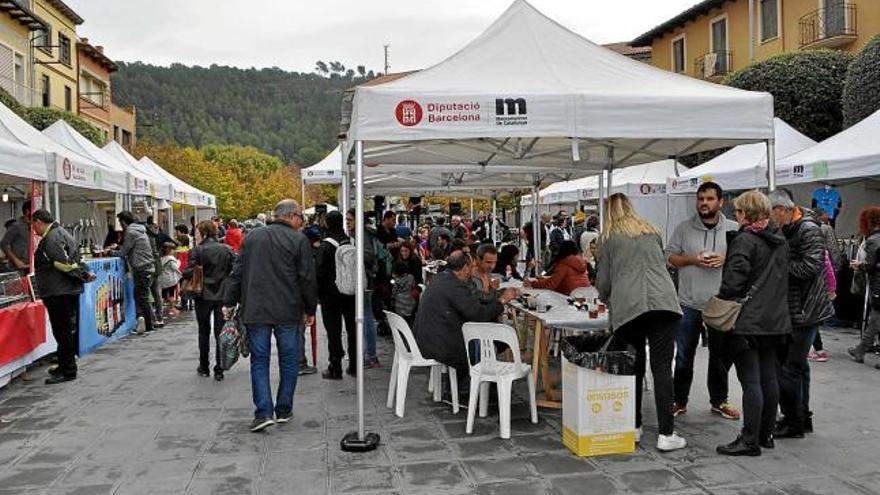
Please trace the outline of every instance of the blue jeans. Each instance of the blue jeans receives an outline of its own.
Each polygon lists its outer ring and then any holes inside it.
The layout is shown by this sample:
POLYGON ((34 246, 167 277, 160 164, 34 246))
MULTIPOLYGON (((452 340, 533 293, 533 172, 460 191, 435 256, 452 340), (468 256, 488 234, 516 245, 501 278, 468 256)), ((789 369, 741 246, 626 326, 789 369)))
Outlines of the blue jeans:
POLYGON ((793 328, 792 339, 788 347, 786 356, 778 373, 780 390, 780 409, 784 417, 784 421, 801 430, 809 411, 810 391, 810 369, 807 357, 818 330, 818 325, 793 328))
POLYGON ((270 418, 291 413, 293 405, 293 397, 298 377, 300 334, 302 326, 298 324, 278 325, 257 324, 248 326, 249 344, 251 353, 250 362, 253 401, 256 408, 255 418, 270 418), (273 409, 270 375, 271 337, 274 330, 278 353, 280 377, 276 401, 273 409))
MULTIPOLYGON (((676 336, 676 348, 674 374, 674 396, 676 404, 687 405, 694 374, 694 360, 703 326, 701 311, 686 306, 682 306, 683 315, 676 336)), ((726 334, 709 329, 708 333, 709 347, 709 353, 707 375, 707 382, 711 406, 718 406, 726 401, 728 397, 728 375, 733 363, 724 351, 723 345, 726 334)))
MULTIPOLYGON (((372 307, 372 292, 366 291, 364 299, 364 338, 365 360, 367 360, 376 357, 376 349, 377 329, 372 307)), ((356 366, 353 362, 351 366, 356 366)))

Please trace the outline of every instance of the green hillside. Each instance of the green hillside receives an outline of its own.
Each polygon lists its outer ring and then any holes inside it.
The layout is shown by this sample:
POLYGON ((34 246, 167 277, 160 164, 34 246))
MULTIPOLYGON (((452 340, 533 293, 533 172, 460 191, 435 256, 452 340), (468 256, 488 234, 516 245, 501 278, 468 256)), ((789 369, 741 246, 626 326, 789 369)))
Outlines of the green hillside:
POLYGON ((120 68, 112 77, 114 102, 124 105, 135 105, 138 110, 138 135, 159 142, 174 142, 183 146, 201 147, 210 144, 251 145, 288 161, 293 161, 306 166, 315 163, 337 144, 342 93, 348 88, 374 77, 373 72, 359 66, 357 72, 337 63, 316 63, 317 73, 287 72, 277 68, 259 69, 242 69, 228 66, 190 67, 179 64, 163 67, 136 62, 130 63, 119 62, 120 68))

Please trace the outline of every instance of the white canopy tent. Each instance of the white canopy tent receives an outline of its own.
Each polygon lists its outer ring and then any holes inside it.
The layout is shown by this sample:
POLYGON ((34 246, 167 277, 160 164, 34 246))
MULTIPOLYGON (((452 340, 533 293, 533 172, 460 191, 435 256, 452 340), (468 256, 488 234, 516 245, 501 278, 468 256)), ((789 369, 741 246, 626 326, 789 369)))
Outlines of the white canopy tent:
MULTIPOLYGON (((767 156, 763 144, 750 144, 738 146, 698 166, 679 174, 669 174, 667 181, 667 190, 672 194, 695 193, 700 184, 707 181, 716 182, 726 190, 739 190, 756 188, 767 184, 767 156)), ((802 134, 780 119, 775 118, 775 152, 777 157, 784 157, 813 146, 816 142, 802 134)), ((780 175, 781 170, 779 166, 780 160, 777 165, 776 179, 781 183, 783 179, 780 175)))
POLYGON ((0 103, 0 137, 48 153, 47 172, 49 181, 75 188, 64 188, 63 192, 81 198, 107 197, 107 193, 126 193, 125 175, 64 147, 44 135, 0 103))
POLYGON ((341 145, 339 145, 319 162, 309 167, 302 170, 302 182, 305 184, 341 184, 343 181, 343 174, 341 145))
MULTIPOLYGON (((693 79, 639 63, 594 44, 545 17, 524 0, 517 0, 493 25, 459 52, 433 67, 382 85, 358 87, 355 93, 351 124, 347 136, 355 161, 358 218, 363 217, 364 163, 380 163, 379 168, 430 166, 457 164, 491 174, 497 167, 512 166, 529 173, 599 170, 638 164, 719 147, 773 139, 772 98, 769 94, 746 92, 693 79)), ((363 222, 357 222, 358 263, 358 354, 360 358, 363 311, 363 222)), ((344 440, 353 444, 371 441, 364 436, 362 378, 359 373, 359 430, 344 440)))
POLYGON ((175 196, 171 191, 171 183, 162 175, 155 172, 150 168, 145 168, 120 144, 115 141, 110 141, 101 149, 110 156, 116 159, 117 162, 124 163, 129 170, 136 171, 144 176, 147 183, 146 186, 135 184, 138 187, 132 187, 132 194, 143 194, 135 192, 135 190, 145 191, 144 196, 150 196, 154 198, 169 201, 175 196))
POLYGON ((78 132, 65 121, 59 120, 41 132, 57 143, 72 151, 126 175, 127 194, 156 197, 156 193, 161 184, 156 184, 148 175, 128 162, 110 154, 93 143, 78 132))
POLYGON ((207 207, 214 208, 216 203, 214 196, 204 192, 192 186, 168 172, 148 157, 144 156, 138 162, 143 170, 150 170, 154 175, 162 177, 171 184, 172 194, 172 201, 182 204, 198 207, 207 207))

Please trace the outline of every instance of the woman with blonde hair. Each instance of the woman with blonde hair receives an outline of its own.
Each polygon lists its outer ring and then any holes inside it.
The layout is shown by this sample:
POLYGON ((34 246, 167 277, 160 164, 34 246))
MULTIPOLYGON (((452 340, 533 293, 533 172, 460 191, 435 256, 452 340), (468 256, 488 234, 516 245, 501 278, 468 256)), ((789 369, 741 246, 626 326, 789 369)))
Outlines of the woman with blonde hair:
POLYGON ((604 228, 599 239, 596 284, 601 300, 606 302, 610 311, 610 321, 614 336, 636 348, 636 440, 640 440, 642 428, 641 408, 644 377, 646 370, 646 339, 649 344, 659 430, 657 448, 661 451, 670 451, 684 448, 688 443, 674 431, 672 364, 676 331, 681 315, 675 288, 667 268, 660 232, 655 226, 637 214, 626 195, 617 193, 609 197, 605 202, 604 228))
POLYGON ((743 425, 740 435, 730 444, 718 446, 716 450, 719 454, 733 456, 760 456, 762 448, 774 448, 773 431, 779 397, 779 388, 777 378, 777 356, 779 349, 783 348, 792 329, 788 306, 780 303, 780 296, 788 293, 789 248, 785 237, 779 228, 769 222, 771 207, 770 198, 758 191, 750 191, 738 196, 734 202, 736 218, 741 227, 737 233, 730 233, 718 299, 741 302, 742 306, 725 349, 733 359, 738 377, 743 389, 743 425))

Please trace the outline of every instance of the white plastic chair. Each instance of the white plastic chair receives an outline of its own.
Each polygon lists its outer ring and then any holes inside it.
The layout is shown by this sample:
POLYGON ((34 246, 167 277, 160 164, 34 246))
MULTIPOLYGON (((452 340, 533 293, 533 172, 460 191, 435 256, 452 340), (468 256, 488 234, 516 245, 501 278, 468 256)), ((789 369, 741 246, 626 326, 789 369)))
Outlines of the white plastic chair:
POLYGON ((495 323, 465 323, 462 328, 469 361, 473 362, 470 343, 475 340, 479 340, 479 362, 470 366, 470 390, 466 434, 472 434, 477 399, 480 398, 480 417, 486 417, 488 410, 489 381, 497 383, 499 410, 500 436, 504 439, 510 439, 511 392, 513 380, 527 378, 532 423, 538 423, 535 390, 535 384, 530 365, 521 362, 519 343, 515 330, 507 325, 495 323), (495 346, 496 341, 510 346, 514 362, 497 361, 495 346))
MULTIPOLYGON (((386 316, 394 339, 395 349, 386 406, 390 408, 394 406, 396 415, 402 418, 404 414, 406 396, 409 374, 412 367, 430 367, 432 371, 429 383, 429 391, 433 390, 435 399, 439 402, 441 373, 447 367, 433 359, 426 359, 422 356, 414 337, 406 321, 401 316, 385 310, 386 316)), ((455 368, 448 368, 453 406, 453 413, 457 414, 460 408, 458 394, 457 376, 455 368)))

